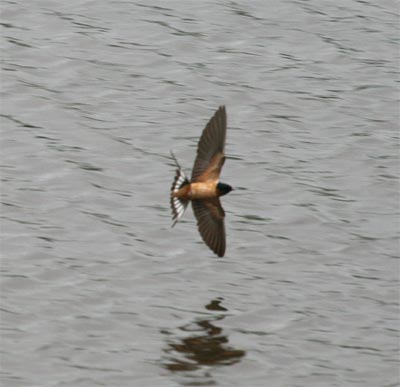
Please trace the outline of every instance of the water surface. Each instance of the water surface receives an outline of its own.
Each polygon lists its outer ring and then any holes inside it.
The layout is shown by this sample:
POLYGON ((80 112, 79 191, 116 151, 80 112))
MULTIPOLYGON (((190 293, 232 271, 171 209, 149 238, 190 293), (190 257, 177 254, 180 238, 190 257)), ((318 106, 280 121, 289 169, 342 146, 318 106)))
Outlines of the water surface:
POLYGON ((82 0, 63 2, 15 0, 3 3, 1 90, 2 240, 1 249, 2 341, 1 376, 3 386, 130 386, 151 387, 195 386, 394 386, 398 384, 399 173, 398 146, 398 10, 393 1, 274 1, 267 4, 263 1, 151 2, 94 2, 82 0), (175 169, 168 155, 171 148, 189 173, 202 129, 218 106, 227 106, 229 126, 222 180, 237 189, 224 198, 228 244, 225 258, 217 259, 202 242, 190 210, 172 231, 168 196, 175 169))

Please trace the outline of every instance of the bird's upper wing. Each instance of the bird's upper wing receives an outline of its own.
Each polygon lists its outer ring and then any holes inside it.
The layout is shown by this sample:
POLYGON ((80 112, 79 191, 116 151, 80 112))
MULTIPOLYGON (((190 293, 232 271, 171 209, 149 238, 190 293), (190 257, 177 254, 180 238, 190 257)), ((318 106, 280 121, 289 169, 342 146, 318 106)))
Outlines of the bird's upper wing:
POLYGON ((198 182, 214 180, 217 181, 219 177, 221 170, 225 160, 224 151, 227 124, 227 120, 225 106, 221 106, 210 120, 204 129, 198 144, 197 154, 192 173, 191 182, 198 182))
POLYGON ((197 220, 198 229, 203 240, 212 251, 220 257, 224 256, 226 247, 224 219, 225 215, 224 211, 218 198, 207 200, 193 200, 192 203, 194 213, 197 220))

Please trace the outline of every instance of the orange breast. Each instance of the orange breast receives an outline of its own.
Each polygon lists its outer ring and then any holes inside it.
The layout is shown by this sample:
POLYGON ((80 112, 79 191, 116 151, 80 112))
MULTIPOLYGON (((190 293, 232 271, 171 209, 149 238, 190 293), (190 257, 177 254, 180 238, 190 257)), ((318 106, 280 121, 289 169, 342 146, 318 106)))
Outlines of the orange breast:
POLYGON ((176 192, 172 193, 172 197, 176 197, 188 200, 199 200, 213 198, 219 196, 215 183, 209 183, 200 182, 196 183, 192 183, 185 186, 180 189, 176 192))
POLYGON ((193 200, 200 199, 204 199, 216 197, 218 196, 215 183, 208 183, 200 182, 198 183, 191 183, 190 185, 189 198, 193 200))

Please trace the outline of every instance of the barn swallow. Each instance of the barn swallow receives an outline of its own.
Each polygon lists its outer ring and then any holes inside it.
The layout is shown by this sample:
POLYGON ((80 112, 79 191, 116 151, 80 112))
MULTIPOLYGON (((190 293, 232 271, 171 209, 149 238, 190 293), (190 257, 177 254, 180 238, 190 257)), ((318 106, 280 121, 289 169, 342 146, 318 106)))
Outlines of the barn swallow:
POLYGON ((233 189, 230 185, 219 182, 220 173, 225 161, 224 149, 226 136, 227 120, 225 106, 221 106, 210 120, 204 129, 198 144, 197 155, 194 164, 190 181, 186 176, 173 153, 171 153, 177 167, 176 174, 171 189, 170 200, 173 218, 172 228, 184 213, 189 201, 191 201, 199 232, 203 240, 214 253, 221 257, 225 255, 226 243, 224 220, 225 214, 220 202, 219 197, 228 193, 233 189))

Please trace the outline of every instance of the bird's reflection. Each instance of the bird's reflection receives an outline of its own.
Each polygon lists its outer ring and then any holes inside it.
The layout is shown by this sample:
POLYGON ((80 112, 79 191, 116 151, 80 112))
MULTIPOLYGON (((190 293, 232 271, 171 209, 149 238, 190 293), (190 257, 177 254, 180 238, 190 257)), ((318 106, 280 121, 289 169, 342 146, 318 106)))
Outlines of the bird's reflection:
POLYGON ((215 299, 205 306, 206 310, 213 312, 205 318, 198 319, 192 323, 179 327, 179 331, 175 336, 181 336, 182 332, 186 334, 184 338, 179 337, 174 337, 174 333, 164 331, 163 333, 169 335, 167 348, 165 350, 168 356, 163 365, 169 370, 173 372, 198 370, 205 366, 212 366, 231 365, 238 362, 245 355, 245 351, 228 346, 228 337, 224 333, 222 328, 217 326, 216 322, 225 318, 225 316, 222 312, 227 312, 227 309, 221 305, 221 299, 215 299))

